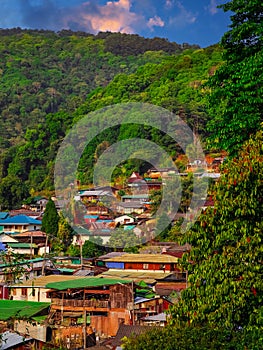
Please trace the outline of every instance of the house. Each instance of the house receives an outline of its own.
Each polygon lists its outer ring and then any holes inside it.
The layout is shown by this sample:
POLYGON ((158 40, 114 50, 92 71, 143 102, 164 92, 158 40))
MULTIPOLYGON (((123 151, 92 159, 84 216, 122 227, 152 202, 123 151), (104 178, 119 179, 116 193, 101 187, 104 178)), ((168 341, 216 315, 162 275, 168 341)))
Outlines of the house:
POLYGON ((27 243, 16 242, 12 243, 6 243, 7 248, 9 248, 11 249, 13 253, 23 255, 30 256, 31 258, 38 254, 38 245, 37 245, 33 243, 27 243))
POLYGON ((101 205, 95 205, 92 203, 85 203, 86 207, 86 214, 89 215, 98 215, 96 216, 107 215, 107 216, 111 215, 111 209, 105 206, 100 203, 99 204, 101 205))
POLYGON ((75 230, 76 232, 73 237, 72 244, 74 245, 78 245, 82 244, 83 245, 87 240, 91 240, 94 238, 99 237, 102 239, 102 243, 103 245, 107 244, 111 236, 112 231, 108 226, 107 224, 103 223, 93 223, 89 225, 89 229, 86 228, 82 226, 76 227, 78 226, 75 226, 75 230))
POLYGON ((21 208, 19 209, 14 209, 10 211, 9 212, 9 216, 12 217, 19 215, 25 215, 35 219, 39 219, 41 215, 39 212, 34 211, 30 209, 25 208, 21 208))
POLYGON ((149 201, 149 195, 147 194, 139 194, 135 195, 125 195, 121 197, 121 201, 127 203, 140 203, 142 204, 149 201))
POLYGON ((7 212, 0 212, 0 220, 6 219, 9 215, 9 213, 7 212))
POLYGON ((65 281, 80 279, 78 276, 69 275, 65 275, 53 274, 55 275, 40 276, 26 280, 22 283, 18 284, 11 284, 10 295, 13 300, 21 300, 35 302, 46 302, 50 303, 51 299, 47 296, 47 292, 49 289, 45 286, 49 283, 65 281))
POLYGON ((28 349, 28 347, 18 347, 22 345, 23 341, 11 344, 12 341, 17 340, 14 335, 16 334, 22 336, 23 339, 31 338, 35 341, 36 340, 40 341, 44 343, 51 340, 50 334, 51 336, 50 328, 41 322, 45 319, 48 314, 50 303, 33 302, 25 301, 4 300, 0 300, 0 321, 4 327, 4 325, 9 326, 16 333, 12 333, 13 339, 11 336, 7 338, 8 343, 8 347, 3 347, 3 342, 0 349, 28 349))
POLYGON ((140 202, 119 202, 116 207, 116 211, 121 214, 127 215, 132 214, 142 214, 146 209, 145 205, 140 202))
POLYGON ((114 219, 114 222, 117 224, 123 225, 127 224, 131 224, 135 222, 135 219, 130 216, 126 215, 121 215, 123 216, 120 216, 114 219))
POLYGON ((139 174, 138 172, 133 172, 129 178, 128 179, 128 184, 131 184, 139 180, 143 180, 143 179, 139 174))
POLYGON ((155 190, 160 190, 162 187, 162 181, 159 181, 158 178, 154 179, 150 178, 150 177, 145 178, 139 177, 140 178, 133 177, 135 178, 129 178, 128 182, 128 186, 134 194, 146 194, 150 192, 148 191, 155 190))
POLYGON ((1 334, 1 337, 0 350, 24 350, 32 348, 30 347, 32 346, 33 348, 34 339, 30 337, 26 337, 23 335, 18 334, 17 332, 11 331, 5 331, 5 332, 1 334))
POLYGON ((53 263, 48 259, 41 258, 29 259, 28 260, 24 259, 19 259, 19 261, 12 261, 12 255, 10 255, 11 262, 0 264, 0 281, 8 284, 9 285, 13 283, 18 279, 21 282, 29 278, 33 278, 42 274, 44 268, 44 272, 46 272, 46 268, 53 267, 53 263), (17 277, 19 271, 19 278, 17 277))
POLYGON ((97 202, 99 201, 103 202, 104 200, 108 198, 110 199, 114 198, 114 197, 111 191, 107 190, 94 190, 96 189, 92 190, 81 191, 79 195, 82 202, 97 202))
POLYGON ((133 302, 133 295, 134 291, 132 282, 128 280, 96 277, 86 277, 81 279, 50 283, 45 286, 50 290, 46 293, 51 300, 50 312, 48 318, 48 322, 53 328, 53 337, 61 340, 63 345, 65 345, 69 336, 71 343, 75 343, 74 347, 85 347, 89 333, 89 328, 96 329, 96 335, 115 336, 120 324, 130 324, 131 320, 131 314, 128 310, 132 308, 133 302))
POLYGON ((84 220, 86 224, 89 224, 97 221, 99 217, 98 215, 84 215, 84 220))
POLYGON ((40 230, 41 228, 41 221, 30 217, 26 215, 15 215, 17 216, 10 217, 8 216, 7 218, 0 220, 0 232, 7 232, 5 233, 12 232, 22 232, 36 230, 40 230))
POLYGON ((123 344, 123 339, 125 338, 129 338, 133 336, 138 336, 150 330, 149 326, 135 325, 129 325, 121 324, 116 335, 113 339, 108 340, 104 342, 105 346, 107 346, 106 349, 122 349, 121 345, 123 344))
POLYGON ((14 253, 26 255, 31 256, 31 258, 36 255, 43 255, 49 252, 49 247, 46 243, 46 233, 39 231, 28 231, 15 234, 1 234, 0 237, 1 242, 5 245, 6 248, 11 248, 14 253))
POLYGON ((31 210, 39 213, 43 212, 45 210, 47 202, 48 202, 48 198, 40 196, 35 196, 37 197, 34 197, 32 202, 29 207, 30 207, 31 210))
POLYGON ((126 254, 123 255, 107 259, 105 261, 106 266, 111 269, 127 270, 134 271, 162 272, 162 273, 166 272, 181 271, 178 267, 178 258, 170 255, 158 254, 126 254))
POLYGON ((169 309, 169 308, 172 304, 170 301, 162 297, 158 296, 159 297, 149 298, 136 297, 134 301, 134 314, 135 324, 144 324, 141 320, 150 315, 157 315, 169 309))
POLYGON ((6 249, 11 249, 13 253, 31 256, 32 257, 36 254, 38 253, 38 247, 36 244, 32 243, 22 243, 18 241, 15 237, 15 235, 12 236, 7 234, 1 234, 0 237, 1 241, 5 248, 6 249))
POLYGON ((157 168, 152 168, 148 170, 147 175, 150 179, 158 179, 167 177, 172 176, 178 173, 178 171, 176 167, 168 167, 164 168, 160 168, 156 169, 157 168))
POLYGON ((107 257, 104 259, 100 257, 97 261, 102 261, 108 269, 108 270, 99 275, 103 277, 120 278, 124 278, 132 280, 136 283, 141 281, 145 281, 149 285, 155 285, 159 281, 164 281, 168 278, 172 278, 168 281, 172 281, 177 278, 177 274, 181 274, 182 273, 178 266, 178 258, 176 257, 160 254, 124 254, 119 256, 107 257))
POLYGON ((49 253, 50 249, 47 239, 48 238, 45 232, 39 230, 36 230, 32 231, 28 231, 19 233, 14 235, 14 237, 17 241, 21 243, 34 244, 37 246, 37 250, 36 255, 40 256, 49 253))
POLYGON ((155 315, 151 315, 143 317, 140 320, 140 324, 150 326, 161 326, 163 327, 167 325, 167 314, 163 312, 155 315))

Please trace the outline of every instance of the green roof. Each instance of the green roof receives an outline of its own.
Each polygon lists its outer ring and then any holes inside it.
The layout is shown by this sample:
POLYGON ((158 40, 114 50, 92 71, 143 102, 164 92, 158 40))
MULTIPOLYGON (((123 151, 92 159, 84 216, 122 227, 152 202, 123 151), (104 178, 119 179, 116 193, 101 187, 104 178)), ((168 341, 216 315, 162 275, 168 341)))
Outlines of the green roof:
POLYGON ((59 270, 61 272, 69 273, 73 273, 75 270, 76 269, 64 268, 60 268, 56 269, 59 270))
POLYGON ((11 243, 7 243, 8 246, 12 248, 31 248, 31 245, 32 247, 33 248, 37 248, 38 246, 36 244, 32 243, 32 245, 30 243, 22 243, 18 242, 15 242, 11 243))
POLYGON ((82 288, 93 287, 98 287, 107 285, 122 284, 130 283, 131 281, 130 280, 116 279, 111 278, 93 277, 86 277, 84 278, 59 282, 47 283, 46 288, 61 290, 82 288))
POLYGON ((50 305, 50 303, 42 302, 21 301, 19 300, 0 300, 0 320, 3 321, 7 320, 11 318, 16 318, 18 319, 22 317, 26 317, 29 318, 34 316, 41 312, 42 310, 47 309, 50 305))
POLYGON ((0 268, 5 267, 12 265, 12 266, 15 265, 23 265, 32 263, 36 263, 41 261, 48 260, 47 258, 43 258, 27 259, 21 258, 21 261, 13 263, 13 261, 10 265, 10 263, 4 264, 0 264, 0 268))

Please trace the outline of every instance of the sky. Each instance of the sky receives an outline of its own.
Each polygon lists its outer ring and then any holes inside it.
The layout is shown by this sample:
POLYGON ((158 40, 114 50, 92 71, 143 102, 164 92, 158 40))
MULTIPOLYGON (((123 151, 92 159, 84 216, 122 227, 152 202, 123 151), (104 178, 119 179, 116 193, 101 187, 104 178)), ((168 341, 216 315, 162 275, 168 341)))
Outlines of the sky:
POLYGON ((0 28, 12 28, 17 27, 35 29, 46 29, 56 31, 64 29, 78 30, 95 34, 101 31, 119 32, 140 35, 147 38, 160 37, 180 44, 184 43, 195 44, 205 47, 218 43, 230 23, 230 13, 224 13, 222 9, 217 9, 217 5, 227 2, 227 0, 159 0, 91 0, 87 1, 79 0, 0 0, 0 28))

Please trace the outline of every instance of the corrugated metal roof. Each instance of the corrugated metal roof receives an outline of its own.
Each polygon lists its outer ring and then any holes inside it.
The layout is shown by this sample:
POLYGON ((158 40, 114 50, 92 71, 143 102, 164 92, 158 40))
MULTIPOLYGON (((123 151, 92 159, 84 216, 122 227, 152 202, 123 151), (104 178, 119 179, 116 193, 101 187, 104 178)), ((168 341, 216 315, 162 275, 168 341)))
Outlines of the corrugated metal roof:
POLYGON ((109 277, 116 278, 120 278, 133 280, 137 282, 142 280, 148 283, 154 283, 158 280, 159 280, 163 279, 173 273, 163 272, 151 272, 147 271, 143 272, 134 271, 120 270, 111 269, 107 271, 106 271, 99 275, 97 276, 109 277))
POLYGON ((28 342, 32 340, 32 338, 27 337, 27 338, 14 332, 7 331, 3 333, 1 337, 1 342, 0 349, 2 350, 13 349, 17 348, 17 346, 21 345, 21 346, 28 342))
POLYGON ((160 313, 156 315, 150 315, 146 317, 142 318, 142 320, 147 321, 165 322, 167 318, 167 315, 164 313, 160 313))
POLYGON ((70 275, 50 275, 46 276, 40 276, 34 279, 31 279, 26 281, 21 284, 17 284, 12 286, 12 288, 32 287, 32 286, 36 287, 40 287, 45 288, 45 286, 49 283, 59 282, 63 281, 74 280, 79 279, 79 277, 70 275))
POLYGON ((170 255, 158 254, 127 254, 120 256, 107 259, 107 261, 118 262, 133 262, 152 263, 176 263, 178 262, 178 258, 170 255))
POLYGON ((1 220, 6 219, 9 215, 9 213, 7 212, 0 212, 0 218, 1 220))
POLYGON ((31 317, 38 314, 41 311, 48 308, 50 305, 50 303, 42 302, 23 301, 19 300, 0 300, 0 320, 7 320, 13 317, 19 318, 20 317, 31 317))
POLYGON ((127 283, 132 282, 127 280, 109 278, 105 278, 101 276, 102 277, 92 277, 80 278, 73 281, 65 281, 52 283, 48 283, 46 286, 47 288, 61 290, 92 287, 99 287, 101 286, 127 283))
POLYGON ((10 248, 19 249, 19 248, 22 249, 26 249, 26 248, 30 249, 31 247, 32 246, 32 248, 37 248, 38 246, 36 244, 32 243, 32 245, 30 243, 26 243, 14 242, 9 242, 11 243, 6 243, 10 248))
POLYGON ((18 215, 11 217, 7 217, 6 219, 0 220, 0 224, 2 225, 7 224, 32 224, 41 225, 41 221, 30 217, 25 215, 18 215))

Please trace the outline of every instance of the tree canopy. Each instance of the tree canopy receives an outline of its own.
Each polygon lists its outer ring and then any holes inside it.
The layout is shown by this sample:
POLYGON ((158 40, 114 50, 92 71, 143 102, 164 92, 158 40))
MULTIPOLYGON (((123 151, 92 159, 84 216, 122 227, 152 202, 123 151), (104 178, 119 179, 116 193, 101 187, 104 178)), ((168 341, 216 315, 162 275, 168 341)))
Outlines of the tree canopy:
POLYGON ((263 13, 261 0, 248 1, 240 0, 232 0, 220 6, 223 10, 232 12, 231 19, 230 30, 222 36, 221 44, 224 49, 223 59, 224 63, 209 80, 208 85, 211 89, 211 93, 208 98, 211 118, 208 127, 211 133, 210 139, 213 145, 221 149, 227 150, 231 156, 236 154, 243 143, 260 128, 260 124, 263 120, 263 87, 262 83, 263 69, 263 13))
POLYGON ((59 215, 56 208, 54 201, 50 198, 47 203, 46 206, 43 217, 42 221, 42 225, 41 229, 48 235, 52 238, 57 236, 59 228, 59 215))
POLYGON ((182 293, 182 297, 178 304, 172 308, 172 323, 199 325, 208 323, 214 326, 220 326, 234 331, 248 327, 256 326, 262 329, 263 325, 263 282, 262 243, 263 224, 262 220, 263 204, 263 134, 262 130, 245 144, 237 157, 227 162, 223 167, 221 178, 215 187, 214 200, 214 207, 206 210, 200 217, 192 229, 187 232, 183 241, 191 244, 191 251, 183 256, 182 265, 188 273, 188 281, 189 287, 182 293))

